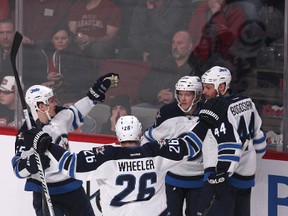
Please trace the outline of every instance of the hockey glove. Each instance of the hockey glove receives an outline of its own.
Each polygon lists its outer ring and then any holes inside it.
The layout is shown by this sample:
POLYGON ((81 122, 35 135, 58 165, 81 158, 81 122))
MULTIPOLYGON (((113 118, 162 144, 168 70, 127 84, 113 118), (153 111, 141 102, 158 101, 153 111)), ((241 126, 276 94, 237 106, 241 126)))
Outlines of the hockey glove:
POLYGON ((214 185, 215 194, 216 198, 222 197, 224 196, 225 198, 225 194, 230 193, 231 187, 227 182, 228 176, 229 175, 225 172, 220 172, 222 173, 214 173, 209 176, 208 179, 209 185, 210 183, 213 187, 214 185))
MULTIPOLYGON (((35 174, 39 171, 38 168, 36 160, 36 156, 34 154, 32 155, 31 156, 27 158, 26 164, 26 168, 31 174, 35 174)), ((43 170, 45 170, 45 169, 50 167, 50 159, 47 155, 43 154, 41 154, 40 157, 41 162, 43 170)))
POLYGON ((105 94, 107 90, 111 87, 115 87, 118 85, 119 79, 119 75, 115 73, 109 73, 105 75, 100 77, 95 83, 89 90, 87 94, 87 95, 96 105, 97 101, 99 101, 104 102, 105 98, 105 94))
POLYGON ((217 96, 217 97, 206 101, 203 105, 199 113, 199 118, 207 123, 208 123, 208 125, 215 127, 217 127, 220 121, 221 122, 223 119, 223 117, 227 111, 227 104, 226 99, 222 96, 217 96))
POLYGON ((210 176, 208 178, 208 182, 213 185, 220 184, 226 181, 228 176, 226 172, 216 173, 218 172, 210 174, 210 176))
POLYGON ((24 133, 24 139, 26 139, 28 143, 30 143, 37 152, 37 153, 42 154, 47 150, 52 142, 52 137, 49 136, 49 134, 42 131, 36 128, 32 128, 24 133))

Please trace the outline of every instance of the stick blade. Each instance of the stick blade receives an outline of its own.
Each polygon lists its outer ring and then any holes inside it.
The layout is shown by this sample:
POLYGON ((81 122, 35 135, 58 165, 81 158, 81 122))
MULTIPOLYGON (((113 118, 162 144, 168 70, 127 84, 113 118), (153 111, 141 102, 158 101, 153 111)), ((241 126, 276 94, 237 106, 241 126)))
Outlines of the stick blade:
POLYGON ((16 30, 14 37, 12 45, 10 54, 10 58, 15 79, 18 90, 18 91, 22 106, 23 106, 23 110, 27 109, 22 88, 20 81, 18 72, 16 66, 16 59, 18 52, 20 46, 23 38, 22 34, 17 31, 16 30))
MULTIPOLYGON (((10 55, 11 62, 15 62, 16 61, 16 57, 20 46, 23 38, 22 34, 17 31, 16 32, 14 36, 13 42, 10 55)), ((14 66, 13 63, 12 66, 14 66)))

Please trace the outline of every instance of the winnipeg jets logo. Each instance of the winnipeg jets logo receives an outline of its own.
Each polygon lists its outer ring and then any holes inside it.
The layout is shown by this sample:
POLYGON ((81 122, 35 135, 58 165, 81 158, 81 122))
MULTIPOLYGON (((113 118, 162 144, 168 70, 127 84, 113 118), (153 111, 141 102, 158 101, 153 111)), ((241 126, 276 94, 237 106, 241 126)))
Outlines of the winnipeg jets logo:
POLYGON ((160 118, 161 116, 161 114, 159 110, 158 110, 156 114, 156 119, 160 118))
POLYGON ((22 132, 20 132, 17 136, 18 140, 24 140, 24 136, 22 132))
POLYGON ((166 141, 164 140, 159 140, 158 143, 160 146, 161 149, 164 145, 167 145, 166 141))
POLYGON ((93 150, 96 154, 100 154, 104 155, 105 148, 102 146, 101 147, 97 147, 93 148, 93 150))
POLYGON ((55 144, 57 144, 66 150, 69 150, 69 144, 68 135, 66 134, 61 134, 56 140, 55 144))

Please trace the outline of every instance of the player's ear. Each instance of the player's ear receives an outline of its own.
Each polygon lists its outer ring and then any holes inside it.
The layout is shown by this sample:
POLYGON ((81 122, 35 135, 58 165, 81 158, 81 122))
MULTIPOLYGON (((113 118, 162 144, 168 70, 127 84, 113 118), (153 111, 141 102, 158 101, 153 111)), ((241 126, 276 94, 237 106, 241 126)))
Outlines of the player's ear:
POLYGON ((218 90, 219 94, 223 95, 225 91, 226 87, 226 84, 225 83, 221 83, 218 88, 218 90))
POLYGON ((44 105, 44 103, 39 103, 38 106, 39 110, 44 111, 48 110, 47 109, 47 105, 44 105))

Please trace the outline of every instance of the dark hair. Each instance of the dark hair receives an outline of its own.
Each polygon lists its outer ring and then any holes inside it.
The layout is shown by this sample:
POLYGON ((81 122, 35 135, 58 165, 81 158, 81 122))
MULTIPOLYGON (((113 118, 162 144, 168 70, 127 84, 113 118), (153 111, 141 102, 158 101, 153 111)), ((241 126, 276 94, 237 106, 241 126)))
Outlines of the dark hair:
POLYGON ((72 33, 69 28, 67 24, 63 23, 62 23, 55 25, 52 29, 51 34, 51 38, 58 32, 62 30, 67 32, 69 38, 71 38, 73 34, 72 33))
POLYGON ((8 23, 12 24, 13 28, 13 30, 15 30, 15 26, 14 22, 11 18, 8 18, 0 20, 0 24, 8 23))
POLYGON ((110 105, 111 109, 112 112, 112 110, 115 106, 119 106, 120 105, 126 108, 127 112, 127 114, 131 114, 131 108, 130 99, 128 95, 119 95, 115 96, 113 100, 112 100, 110 105))

